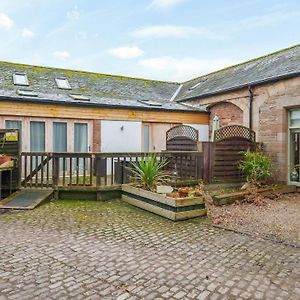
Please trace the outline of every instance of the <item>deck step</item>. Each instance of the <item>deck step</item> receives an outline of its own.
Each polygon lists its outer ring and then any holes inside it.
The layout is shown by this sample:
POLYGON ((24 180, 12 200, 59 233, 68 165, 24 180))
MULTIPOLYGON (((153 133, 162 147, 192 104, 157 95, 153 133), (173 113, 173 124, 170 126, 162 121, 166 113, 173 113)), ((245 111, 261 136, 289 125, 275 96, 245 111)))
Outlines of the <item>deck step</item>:
POLYGON ((25 209, 23 210, 33 209, 43 202, 53 197, 53 190, 47 189, 23 189, 14 193, 8 197, 0 201, 0 209, 25 209))

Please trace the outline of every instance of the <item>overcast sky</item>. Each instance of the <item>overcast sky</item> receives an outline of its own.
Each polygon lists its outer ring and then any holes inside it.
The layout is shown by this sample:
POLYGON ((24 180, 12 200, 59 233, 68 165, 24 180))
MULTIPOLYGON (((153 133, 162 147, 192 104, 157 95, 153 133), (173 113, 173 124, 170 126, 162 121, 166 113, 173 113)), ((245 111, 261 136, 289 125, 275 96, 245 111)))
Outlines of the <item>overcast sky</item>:
POLYGON ((223 0, 213 1, 191 0, 41 0, 0 0, 0 60, 99 72, 172 81, 183 81, 221 68, 300 43, 300 0, 244 0, 223 0))

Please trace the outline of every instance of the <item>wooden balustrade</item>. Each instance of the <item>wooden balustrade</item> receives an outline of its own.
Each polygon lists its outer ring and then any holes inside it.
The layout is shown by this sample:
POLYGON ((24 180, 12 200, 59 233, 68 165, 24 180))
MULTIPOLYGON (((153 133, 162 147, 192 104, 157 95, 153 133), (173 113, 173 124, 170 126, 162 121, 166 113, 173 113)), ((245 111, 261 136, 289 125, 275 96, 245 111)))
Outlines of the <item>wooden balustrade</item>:
POLYGON ((155 154, 158 160, 167 159, 168 163, 166 169, 178 179, 202 179, 203 175, 203 156, 201 152, 194 151, 184 152, 173 152, 145 153, 141 152, 121 153, 72 153, 26 152, 21 153, 20 159, 22 182, 23 187, 45 188, 68 187, 86 187, 90 186, 97 187, 118 185, 130 181, 130 170, 131 162, 143 159, 147 159, 147 156, 155 154))

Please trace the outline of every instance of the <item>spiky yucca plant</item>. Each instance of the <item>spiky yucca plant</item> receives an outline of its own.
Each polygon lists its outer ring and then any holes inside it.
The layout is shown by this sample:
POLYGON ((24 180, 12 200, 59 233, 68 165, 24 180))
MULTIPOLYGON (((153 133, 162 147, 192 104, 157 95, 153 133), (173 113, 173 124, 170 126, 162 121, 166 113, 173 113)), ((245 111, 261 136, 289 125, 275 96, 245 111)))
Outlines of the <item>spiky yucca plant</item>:
POLYGON ((131 162, 130 172, 131 171, 135 180, 142 185, 142 187, 148 190, 154 190, 157 184, 161 182, 165 182, 172 177, 165 171, 164 172, 164 167, 168 164, 168 160, 164 159, 160 161, 158 160, 156 155, 149 155, 151 156, 144 157, 139 161, 131 162))

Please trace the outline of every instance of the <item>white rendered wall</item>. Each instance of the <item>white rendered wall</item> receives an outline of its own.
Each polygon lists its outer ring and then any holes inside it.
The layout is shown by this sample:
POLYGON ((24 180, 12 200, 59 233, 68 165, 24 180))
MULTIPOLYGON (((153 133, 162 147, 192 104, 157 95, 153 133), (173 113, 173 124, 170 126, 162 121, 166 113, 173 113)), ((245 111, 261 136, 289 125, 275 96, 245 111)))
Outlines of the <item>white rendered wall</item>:
POLYGON ((199 134, 199 141, 209 141, 209 127, 208 125, 192 124, 186 124, 184 125, 188 125, 193 127, 198 130, 199 134))
POLYGON ((142 152, 142 122, 126 121, 101 121, 101 152, 142 152))

